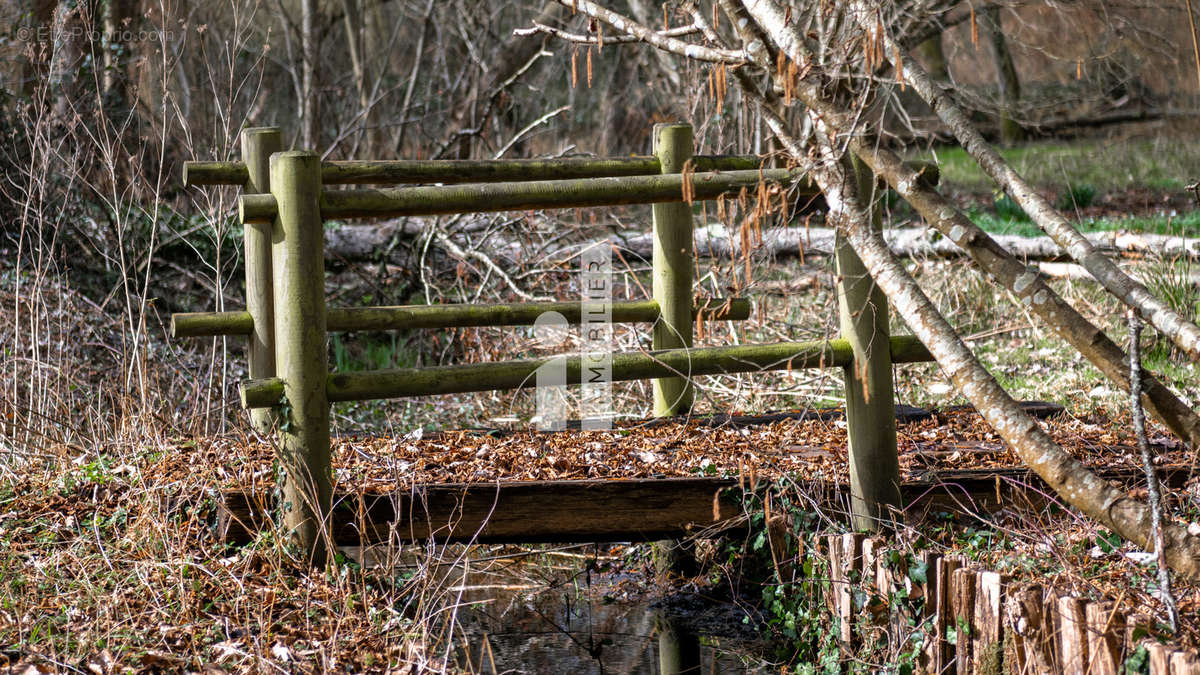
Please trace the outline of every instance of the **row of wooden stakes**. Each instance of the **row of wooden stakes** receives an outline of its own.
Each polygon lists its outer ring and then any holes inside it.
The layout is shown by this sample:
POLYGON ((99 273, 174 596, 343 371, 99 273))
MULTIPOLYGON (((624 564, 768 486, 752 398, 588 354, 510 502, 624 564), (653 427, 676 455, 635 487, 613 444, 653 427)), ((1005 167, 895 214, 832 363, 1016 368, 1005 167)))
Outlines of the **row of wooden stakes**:
POLYGON ((946 674, 1124 675, 1126 661, 1144 645, 1150 675, 1200 675, 1200 654, 1150 638, 1154 621, 1142 613, 1128 614, 1110 601, 1092 601, 1063 594, 1037 583, 1015 582, 1004 574, 972 568, 964 557, 924 551, 914 558, 898 553, 885 539, 853 534, 827 535, 822 554, 829 563, 831 584, 825 600, 837 624, 839 642, 847 653, 882 650, 896 658, 917 643, 915 632, 923 635, 914 665, 915 672, 946 674))

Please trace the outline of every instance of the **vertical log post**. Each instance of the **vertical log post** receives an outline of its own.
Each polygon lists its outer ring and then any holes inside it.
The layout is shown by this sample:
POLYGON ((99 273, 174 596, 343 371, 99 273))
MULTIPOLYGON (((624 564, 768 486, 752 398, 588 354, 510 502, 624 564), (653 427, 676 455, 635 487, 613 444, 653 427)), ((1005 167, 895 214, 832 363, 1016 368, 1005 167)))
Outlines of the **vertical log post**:
MULTIPOLYGON (((690 203, 653 204, 653 296, 660 306, 661 317, 653 329, 653 350, 692 347, 692 283, 694 274, 692 209, 690 203)), ((693 153, 692 127, 687 124, 656 124, 654 130, 654 150, 661 163, 661 174, 680 174, 693 153)), ((689 413, 693 399, 693 391, 689 380, 681 377, 655 379, 653 383, 655 416, 671 416, 689 413)))
MULTIPOLYGON (((878 287, 851 246, 839 235, 836 242, 837 290, 841 336, 850 342, 855 356, 854 363, 844 369, 846 409, 851 487, 851 504, 854 527, 861 531, 881 531, 892 518, 892 509, 900 507, 899 474, 893 394, 892 365, 890 361, 887 298, 878 287)), ((855 157, 854 165, 860 201, 866 206, 876 201, 874 175, 855 157)), ((882 228, 882 219, 878 204, 871 206, 872 227, 882 228)))
POLYGON ((326 391, 328 370, 326 350, 326 317, 324 291, 323 225, 320 213, 321 171, 319 155, 309 152, 281 152, 270 157, 270 187, 278 205, 272 243, 277 368, 284 383, 285 410, 280 423, 280 459, 285 472, 282 494, 283 523, 289 539, 315 568, 326 564, 330 539, 328 515, 331 507, 331 484, 329 410, 326 391))
MULTIPOLYGON (((272 229, 269 224, 244 224, 244 244, 246 308, 253 320, 253 331, 249 337, 247 355, 249 380, 276 377, 271 247, 272 229)), ((242 191, 247 194, 270 193, 270 156, 282 149, 281 133, 278 127, 244 128, 241 137, 241 154, 248 171, 248 179, 242 191)), ((276 423, 276 412, 269 408, 257 408, 250 411, 252 427, 263 435, 270 431, 276 423)))

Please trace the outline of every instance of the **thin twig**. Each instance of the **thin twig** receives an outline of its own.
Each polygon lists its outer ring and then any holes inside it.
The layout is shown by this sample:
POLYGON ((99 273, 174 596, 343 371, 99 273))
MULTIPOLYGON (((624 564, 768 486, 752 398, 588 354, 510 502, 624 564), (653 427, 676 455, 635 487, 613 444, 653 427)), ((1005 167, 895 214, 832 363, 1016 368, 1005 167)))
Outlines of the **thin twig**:
POLYGON ((554 117, 571 108, 571 105, 564 105, 538 118, 520 130, 499 150, 494 154, 492 159, 496 160, 501 158, 507 151, 529 132, 538 126, 545 123, 554 117))
POLYGON ((672 38, 617 13, 595 4, 589 0, 557 0, 560 4, 598 20, 613 27, 618 33, 631 35, 659 49, 699 61, 723 63, 740 65, 748 61, 745 54, 738 50, 729 50, 707 47, 672 38))
MULTIPOLYGON (((596 36, 572 33, 534 21, 532 27, 512 30, 515 36, 528 36, 538 33, 544 33, 566 42, 581 44, 600 44, 600 39, 596 36)), ((657 31, 657 34, 663 37, 681 37, 697 33, 700 29, 696 26, 691 25, 673 28, 663 31, 657 31)), ((603 44, 629 44, 642 42, 642 40, 632 35, 619 35, 603 38, 603 44)))
POLYGON ((1159 595, 1166 609, 1172 632, 1178 632, 1178 610, 1171 590, 1169 569, 1167 565, 1162 520, 1161 492, 1150 451, 1145 426, 1145 421, 1140 399, 1142 393, 1141 388, 1140 344, 1141 322, 1135 311, 1130 310, 1127 315, 1129 324, 1130 342, 1129 350, 1130 360, 1130 401, 1134 427, 1146 477, 1148 494, 1151 510, 1151 537, 1157 557, 1159 595))

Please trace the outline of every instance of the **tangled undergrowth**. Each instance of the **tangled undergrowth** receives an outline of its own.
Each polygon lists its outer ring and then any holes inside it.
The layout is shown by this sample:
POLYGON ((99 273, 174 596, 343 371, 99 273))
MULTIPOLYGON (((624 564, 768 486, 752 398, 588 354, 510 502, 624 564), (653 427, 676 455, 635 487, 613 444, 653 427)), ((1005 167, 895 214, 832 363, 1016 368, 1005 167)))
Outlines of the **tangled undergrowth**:
MULTIPOLYGON (((152 300, 141 320, 131 320, 119 289, 81 291, 71 275, 6 267, 0 271, 0 320, 15 328, 16 343, 5 345, 0 399, 0 576, 0 643, 7 663, 61 670, 317 671, 331 669, 416 671, 455 669, 461 640, 449 580, 456 566, 478 557, 478 550, 433 546, 379 552, 384 564, 363 566, 344 557, 326 574, 297 574, 285 549, 268 534, 237 550, 218 543, 211 530, 216 490, 234 481, 274 482, 269 446, 245 431, 233 389, 243 375, 239 344, 215 340, 187 346, 170 341, 152 300)), ((809 428, 784 423, 754 431, 713 428, 691 446, 674 441, 675 431, 615 432, 619 456, 605 457, 567 446, 522 459, 522 434, 435 436, 440 429, 523 426, 534 410, 526 395, 476 394, 420 401, 338 405, 334 421, 347 461, 338 479, 387 481, 371 458, 406 462, 405 471, 432 480, 471 480, 504 464, 541 471, 528 477, 737 474, 738 462, 712 452, 714 446, 771 448, 756 454, 764 471, 778 477, 805 470, 840 476, 842 432, 834 419, 809 428), (351 435, 382 431, 393 440, 371 440, 357 455, 351 435)), ((1104 464, 1136 465, 1124 424, 1125 393, 1116 390, 1003 294, 963 272, 956 261, 927 260, 909 266, 1016 398, 1055 400, 1069 408, 1065 431, 1090 442, 1073 445, 1076 455, 1104 464)), ((1130 606, 1157 607, 1152 571, 1127 546, 1064 509, 948 516, 914 525, 899 540, 912 556, 927 548, 964 553, 1001 571, 1045 579, 1089 597, 1108 596, 1130 606)), ((785 649, 778 659, 832 659, 823 610, 809 601, 822 582, 814 543, 833 526, 803 510, 796 485, 784 483, 774 508, 796 512, 792 548, 775 554, 757 536, 710 545, 707 572, 686 582, 697 588, 738 583, 765 609, 771 634, 785 649), (777 559, 800 576, 778 577, 777 559)), ((756 266, 739 289, 719 285, 742 261, 717 261, 701 272, 712 295, 747 294, 757 302, 751 321, 711 326, 700 344, 816 339, 836 333, 831 267, 821 259, 756 266)), ((839 372, 798 371, 704 379, 697 412, 812 409, 841 403, 839 372)), ((928 468, 929 450, 940 444, 963 466, 1002 466, 1013 458, 982 430, 953 426, 901 432, 907 470, 914 475, 928 468)), ((418 348, 424 360, 480 358, 470 350, 485 343, 493 356, 516 358, 535 350, 522 330, 468 329, 433 347, 414 340, 391 349, 418 348)), ((957 403, 934 364, 896 368, 898 401, 934 409, 957 403)), ((1120 313, 1093 285, 1055 280, 1054 286, 1122 343, 1120 313)), ((1151 345, 1148 364, 1188 402, 1200 400, 1195 366, 1151 345)), ((646 416, 648 395, 644 384, 621 384, 614 400, 626 420, 646 416)), ((1196 589, 1180 585, 1186 632, 1177 639, 1196 645, 1196 589)), ((619 335, 625 350, 645 345, 646 333, 635 329, 619 335)), ((1195 517, 1190 496, 1172 502, 1177 516, 1195 517)), ((1185 279, 1163 275, 1188 300, 1185 279)), ((893 317, 893 331, 905 332, 900 317, 893 317)), ((363 355, 349 343, 346 359, 363 355)))

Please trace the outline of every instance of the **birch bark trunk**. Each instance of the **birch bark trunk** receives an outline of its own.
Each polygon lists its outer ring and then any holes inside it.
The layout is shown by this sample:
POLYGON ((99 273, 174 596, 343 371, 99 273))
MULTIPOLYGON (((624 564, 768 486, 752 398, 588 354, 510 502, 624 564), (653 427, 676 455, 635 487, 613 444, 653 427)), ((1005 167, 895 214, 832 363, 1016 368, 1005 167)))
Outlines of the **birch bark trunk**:
MULTIPOLYGON (((966 252, 978 267, 1011 292, 1028 308, 1122 389, 1129 389, 1127 357, 1123 350, 1100 329, 1091 323, 1060 296, 1035 272, 1022 263, 935 191, 922 184, 916 172, 909 168, 893 153, 874 146, 860 136, 850 142, 851 149, 879 175, 883 177, 927 222, 966 252)), ((1150 374, 1144 373, 1143 403, 1151 413, 1191 447, 1200 447, 1200 417, 1150 374)))
POLYGON ((1116 264, 1101 253, 1006 162, 970 122, 966 114, 949 93, 938 86, 921 66, 911 59, 902 56, 897 46, 886 33, 877 34, 878 25, 869 20, 875 13, 859 4, 856 11, 860 24, 866 32, 885 44, 886 53, 896 55, 895 67, 903 72, 903 77, 931 107, 948 127, 963 147, 992 179, 1015 199, 1037 224, 1098 280, 1103 286, 1194 359, 1200 359, 1200 328, 1153 295, 1146 287, 1121 271, 1116 264))
MULTIPOLYGON (((987 371, 887 247, 880 232, 872 232, 864 210, 857 204, 853 183, 839 169, 839 164, 828 160, 837 153, 827 138, 818 144, 824 160, 812 167, 812 175, 826 196, 832 222, 843 229, 846 237, 914 334, 923 342, 955 385, 1022 460, 1069 503, 1144 549, 1149 546, 1150 514, 1148 506, 1113 488, 1060 448, 1017 404, 987 371)), ((802 39, 781 8, 771 0, 746 0, 745 7, 761 29, 794 63, 803 64, 812 61, 802 39)), ((1178 572, 1200 579, 1200 537, 1190 536, 1185 528, 1175 524, 1164 525, 1169 565, 1178 572)), ((841 127, 820 109, 810 112, 816 124, 823 126, 836 138, 851 138, 853 129, 841 127)), ((794 89, 804 103, 830 103, 812 83, 803 81, 794 89)), ((810 164, 809 158, 794 140, 786 138, 787 129, 773 128, 798 162, 810 164)))
MULTIPOLYGON (((834 125, 841 136, 848 138, 848 147, 890 184, 931 225, 966 252, 979 267, 1015 295, 1061 337, 1066 340, 1108 377, 1125 390, 1129 387, 1126 355, 1120 347, 1051 289, 1042 279, 922 181, 918 173, 903 164, 899 157, 863 136, 852 133, 853 115, 829 100, 814 85, 795 86, 796 95, 827 124, 834 125)), ((1200 442, 1200 417, 1156 379, 1146 373, 1143 400, 1146 407, 1177 436, 1194 448, 1200 442)), ((756 21, 765 28, 764 20, 786 25, 779 8, 756 1, 749 4, 762 9, 763 17, 755 16, 756 21)), ((748 24, 741 24, 738 18, 750 18, 732 7, 734 23, 739 25, 743 41, 748 45, 762 39, 748 24)), ((803 45, 794 35, 777 38, 773 33, 771 37, 777 44, 790 39, 793 50, 788 57, 804 59, 806 55, 803 45)), ((772 60, 762 47, 746 48, 756 62, 769 64, 772 60)), ((728 9, 732 4, 731 0, 722 0, 728 9)), ((739 78, 744 88, 748 83, 739 78)))
MULTIPOLYGON (((846 175, 839 147, 856 134, 854 126, 841 126, 836 116, 824 113, 839 91, 807 49, 800 27, 774 0, 743 0, 739 7, 731 0, 721 2, 736 9, 731 19, 745 43, 742 51, 729 58, 771 67, 764 55, 764 39, 775 44, 804 73, 782 84, 810 108, 809 114, 817 131, 816 160, 798 143, 769 104, 760 106, 768 123, 796 162, 808 169, 826 196, 831 222, 840 227, 870 273, 919 340, 923 342, 959 390, 1017 455, 1068 503, 1140 547, 1149 547, 1150 508, 1106 483, 1057 445, 991 376, 890 251, 880 232, 871 232, 867 212, 859 205, 852 177, 846 175), (753 30, 745 24, 758 23, 753 30)), ((1168 565, 1183 574, 1200 580, 1200 540, 1175 522, 1164 527, 1168 565)), ((648 29, 584 0, 579 0, 578 9, 628 34, 646 33, 648 29)), ((697 48, 724 59, 729 51, 649 40, 654 45, 690 58, 697 48)), ((888 41, 886 52, 894 52, 895 45, 888 41)), ((1178 321, 1166 321, 1170 327, 1178 328, 1178 321)), ((1154 314, 1161 323, 1165 315, 1154 314)))

